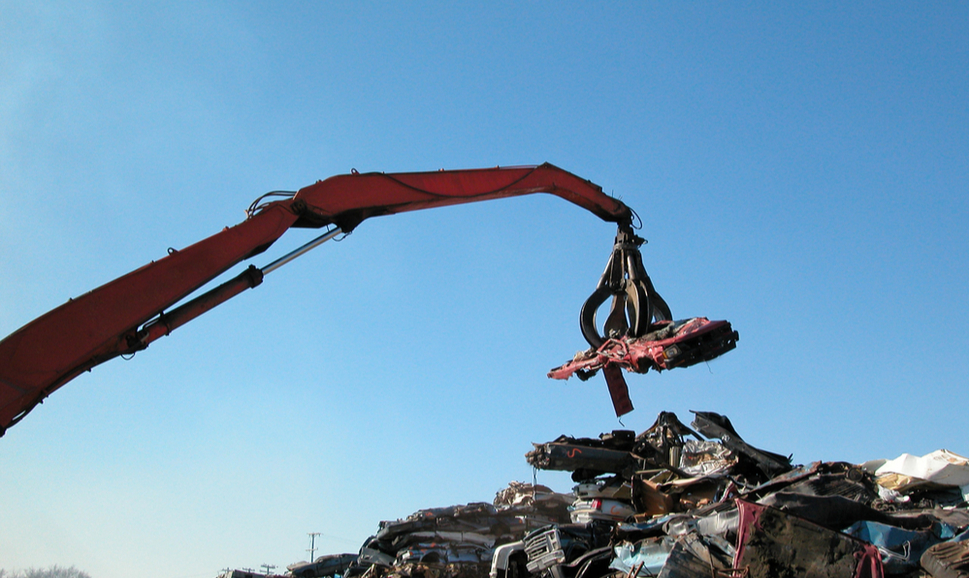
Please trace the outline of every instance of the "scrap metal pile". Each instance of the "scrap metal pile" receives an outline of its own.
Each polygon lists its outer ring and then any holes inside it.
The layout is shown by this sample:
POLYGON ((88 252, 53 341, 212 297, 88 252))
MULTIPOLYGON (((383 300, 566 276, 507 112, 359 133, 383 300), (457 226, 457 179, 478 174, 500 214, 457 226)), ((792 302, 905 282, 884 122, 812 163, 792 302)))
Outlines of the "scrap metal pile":
MULTIPOLYGON (((528 533, 537 528, 570 522, 569 506, 573 501, 572 495, 555 492, 545 486, 514 482, 497 494, 492 504, 480 502, 420 510, 401 520, 380 522, 378 533, 366 539, 353 563, 340 574, 345 578, 362 577, 375 578, 415 576, 430 578, 462 577, 483 578, 488 575, 494 549, 499 545, 520 540, 528 533)), ((288 565, 291 577, 316 578, 320 576, 332 576, 334 572, 318 573, 304 562, 288 565)))
MULTIPOLYGON (((577 486, 572 522, 581 523, 592 516, 616 521, 608 530, 609 547, 596 552, 588 550, 574 559, 567 554, 554 563, 549 553, 532 554, 535 549, 556 541, 537 534, 525 537, 526 569, 533 573, 547 572, 554 578, 592 578, 609 575, 678 577, 715 576, 743 577, 814 576, 876 577, 881 576, 967 576, 967 459, 943 450, 920 458, 905 454, 895 461, 879 460, 859 465, 840 462, 817 462, 804 466, 793 466, 789 458, 751 446, 743 440, 726 417, 713 413, 697 412, 689 428, 670 413, 661 413, 653 427, 639 435, 619 430, 592 439, 563 437, 538 445, 525 458, 536 468, 570 471, 577 486), (598 499, 588 500, 592 486, 598 487, 598 499)), ((561 528, 548 528, 547 533, 559 534, 559 543, 569 542, 561 528)))
POLYGON ((480 502, 457 506, 421 510, 402 520, 381 522, 379 531, 365 542, 360 552, 357 567, 348 572, 347 577, 362 575, 369 577, 437 576, 472 577, 487 575, 494 549, 498 545, 518 540, 538 526, 562 523, 569 520, 568 507, 571 501, 570 496, 554 492, 546 487, 514 483, 497 495, 493 504, 480 502))
MULTIPOLYGON (((571 494, 558 493, 545 486, 514 482, 497 494, 493 502, 421 510, 402 520, 381 523, 378 532, 368 539, 342 576, 346 578, 541 578, 832 577, 877 578, 883 576, 948 578, 968 576, 968 460, 944 450, 921 457, 904 454, 896 459, 863 463, 817 462, 796 467, 789 457, 754 447, 743 440, 727 417, 711 412, 696 412, 689 427, 671 413, 663 412, 650 429, 639 434, 621 429, 592 438, 561 437, 535 446, 525 457, 535 469, 569 471, 575 485, 571 494)), ((308 578, 322 574, 299 572, 307 566, 291 565, 291 576, 308 578)))

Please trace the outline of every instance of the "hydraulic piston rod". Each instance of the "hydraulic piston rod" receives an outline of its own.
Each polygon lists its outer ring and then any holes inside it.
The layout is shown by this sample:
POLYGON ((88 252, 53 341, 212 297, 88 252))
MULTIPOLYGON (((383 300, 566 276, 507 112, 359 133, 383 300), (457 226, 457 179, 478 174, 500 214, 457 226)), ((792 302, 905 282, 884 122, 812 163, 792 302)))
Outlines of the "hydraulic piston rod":
POLYGON ((132 352, 144 349, 154 341, 226 301, 248 289, 253 288, 261 284, 263 277, 343 232, 340 228, 334 227, 323 234, 270 263, 261 269, 251 266, 234 278, 166 313, 162 313, 156 318, 148 323, 129 340, 132 352))
POLYGON ((332 239, 343 232, 339 227, 335 227, 291 252, 270 263, 261 269, 263 275, 268 274, 327 241, 332 239))

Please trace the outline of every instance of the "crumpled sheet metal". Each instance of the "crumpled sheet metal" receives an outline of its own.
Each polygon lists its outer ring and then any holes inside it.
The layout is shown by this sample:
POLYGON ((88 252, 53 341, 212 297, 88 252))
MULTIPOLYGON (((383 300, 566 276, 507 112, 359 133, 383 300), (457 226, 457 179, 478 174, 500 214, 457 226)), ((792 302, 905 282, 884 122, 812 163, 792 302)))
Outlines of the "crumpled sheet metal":
POLYGON ((636 569, 638 576, 657 576, 666 563, 675 542, 674 537, 664 536, 655 539, 643 540, 635 544, 630 542, 622 542, 614 547, 614 558, 609 567, 629 575, 636 569))
POLYGON ((469 564, 482 565, 490 563, 493 551, 491 546, 480 546, 467 541, 457 542, 445 541, 420 542, 401 549, 397 554, 394 566, 399 567, 414 563, 431 564, 469 564))
POLYGON ((735 452, 751 459, 762 472, 770 477, 792 470, 791 458, 756 448, 746 443, 736 431, 728 417, 712 412, 691 411, 696 415, 690 426, 709 438, 719 439, 726 446, 735 452))
POLYGON ((933 546, 924 552, 920 559, 920 565, 922 569, 934 578, 967 578, 970 571, 970 550, 968 550, 968 540, 946 542, 933 546))
POLYGON ((809 521, 773 508, 738 499, 737 503, 741 516, 738 532, 736 553, 733 564, 735 569, 744 571, 749 578, 777 578, 780 574, 787 577, 840 578, 883 578, 884 574, 878 550, 872 545, 843 534, 832 531, 809 521))
POLYGON ((629 481, 618 476, 610 478, 603 478, 582 482, 575 486, 573 490, 573 495, 577 498, 589 499, 592 498, 600 498, 629 501, 632 497, 632 488, 629 481))
POLYGON ((670 471, 683 478, 703 477, 722 472, 733 471, 750 482, 761 483, 778 474, 792 469, 790 458, 756 448, 746 443, 736 431, 728 418, 717 413, 693 411, 695 418, 693 425, 705 435, 721 440, 704 441, 697 432, 684 425, 671 412, 661 412, 653 426, 639 435, 634 435, 632 431, 620 430, 594 438, 575 438, 564 435, 548 443, 533 443, 534 449, 525 455, 527 462, 535 468, 545 470, 572 471, 574 482, 608 473, 630 475, 636 470, 656 469, 670 471), (685 435, 696 436, 697 440, 684 440, 685 435))
POLYGON ((565 512, 567 507, 573 502, 573 495, 556 492, 544 485, 532 484, 515 481, 511 481, 506 488, 496 493, 493 504, 497 509, 506 508, 511 510, 536 511, 546 511, 551 510, 565 512))
POLYGON ((909 530, 882 523, 864 520, 860 520, 844 530, 846 534, 872 544, 878 548, 882 562, 887 574, 894 575, 917 571, 920 567, 920 558, 927 549, 945 540, 938 534, 953 538, 952 528, 932 528, 925 530, 909 530))
POLYGON ((686 474, 701 476, 728 470, 737 463, 737 458, 731 450, 719 442, 707 440, 687 440, 681 451, 679 469, 686 474))
POLYGON ((637 338, 612 338, 596 349, 591 348, 576 354, 572 360, 549 372, 547 377, 566 380, 575 373, 582 381, 587 379, 606 366, 615 365, 636 373, 645 373, 652 369, 659 371, 688 366, 713 359, 735 348, 739 336, 728 321, 713 321, 699 316, 686 320, 665 323, 664 327, 637 338))
POLYGON ((702 576, 717 576, 730 577, 739 576, 732 571, 732 557, 726 553, 724 549, 733 550, 729 545, 719 546, 724 540, 718 540, 714 537, 700 535, 695 532, 690 532, 678 538, 664 566, 658 574, 658 578, 696 578, 702 576))
POLYGON ((533 443, 533 450, 525 454, 526 461, 535 468, 545 470, 570 471, 574 472, 574 480, 591 479, 605 473, 620 473, 633 470, 643 465, 645 461, 637 452, 648 448, 643 447, 634 432, 627 430, 616 430, 608 434, 604 433, 597 438, 576 438, 563 435, 550 442, 542 443, 533 443))
POLYGON ((638 518, 674 513, 681 513, 691 511, 703 506, 719 502, 732 493, 733 484, 729 478, 718 475, 711 475, 693 478, 677 478, 661 482, 648 479, 638 480, 634 487, 633 500, 639 511, 638 518))
POLYGON ((543 444, 534 444, 534 449, 526 454, 526 459, 530 465, 542 470, 574 471, 583 470, 604 473, 619 473, 634 466, 638 460, 631 452, 575 444, 550 442, 543 444))
POLYGON ((486 564, 464 563, 416 563, 412 562, 396 566, 390 569, 385 569, 375 566, 366 572, 361 578, 481 578, 488 573, 486 568, 483 574, 482 566, 487 566, 486 564))
MULTIPOLYGON (((854 522, 860 520, 865 520, 889 523, 895 521, 887 513, 877 510, 866 504, 839 495, 820 496, 800 493, 789 488, 768 495, 758 501, 759 504, 770 506, 782 510, 809 520, 823 527, 833 530, 840 530, 849 526, 854 522)), ((900 520, 897 525, 905 523, 900 520)))
POLYGON ((358 557, 358 564, 365 569, 362 574, 353 574, 357 578, 437 577, 442 578, 483 578, 487 576, 494 547, 521 539, 529 529, 543 525, 569 523, 568 496, 553 492, 547 487, 512 481, 507 489, 497 492, 494 504, 479 502, 419 510, 404 519, 381 522, 378 532, 366 541, 358 557))

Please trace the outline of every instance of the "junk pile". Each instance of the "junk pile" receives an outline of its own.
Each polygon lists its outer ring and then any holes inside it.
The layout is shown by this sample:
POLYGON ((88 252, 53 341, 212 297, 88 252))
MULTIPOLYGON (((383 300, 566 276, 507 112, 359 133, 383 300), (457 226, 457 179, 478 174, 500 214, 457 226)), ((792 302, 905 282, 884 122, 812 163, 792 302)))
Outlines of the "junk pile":
MULTIPOLYGON (((287 566, 289 577, 312 578, 339 576, 346 578, 392 578, 403 577, 446 578, 482 578, 487 577, 495 546, 520 540, 536 528, 568 523, 570 519, 569 508, 573 501, 572 495, 554 492, 546 486, 513 482, 497 494, 492 504, 482 502, 420 510, 404 519, 380 522, 378 533, 366 539, 358 554, 335 554, 318 557, 313 563, 297 562, 287 566)), ((254 574, 250 571, 227 571, 218 578, 275 578, 271 575, 254 574)))
POLYGON ((448 507, 420 510, 402 520, 381 522, 377 533, 366 540, 353 567, 345 574, 345 578, 393 578, 417 576, 429 578, 447 577, 472 578, 487 576, 495 546, 519 540, 536 528, 568 522, 572 496, 555 492, 544 486, 513 482, 497 494, 492 504, 480 502, 448 507))
MULTIPOLYGON (((930 576, 935 578, 967 576, 968 460, 944 450, 921 457, 909 456, 857 465, 840 462, 817 463, 794 467, 789 458, 746 444, 725 415, 696 411, 690 428, 671 413, 661 413, 653 426, 639 435, 619 430, 592 439, 563 437, 537 445, 525 457, 537 469, 570 471, 576 484, 571 528, 553 527, 525 536, 525 570, 533 574, 546 572, 553 578, 595 578, 613 573, 668 578, 703 576, 754 577, 801 576, 835 577, 930 576), (601 530, 606 535, 584 547, 570 549, 577 523, 593 530, 590 520, 605 520, 616 513, 616 524, 601 530), (610 545, 594 554, 594 547, 605 540, 610 545)), ((493 576, 519 572, 508 565, 494 568, 493 576)))
MULTIPOLYGON (((651 428, 639 434, 622 429, 591 438, 562 437, 534 446, 525 459, 536 469, 572 472, 573 493, 560 494, 544 486, 512 482, 492 502, 421 510, 402 520, 383 522, 342 574, 344 578, 687 578, 854 577, 956 578, 968 576, 968 459, 944 450, 920 457, 905 454, 896 459, 863 463, 821 462, 795 466, 789 458, 745 443, 728 418, 712 412, 696 412, 689 427, 672 413, 662 412, 651 428)), ((321 565, 291 565, 290 577, 315 578, 321 565)))

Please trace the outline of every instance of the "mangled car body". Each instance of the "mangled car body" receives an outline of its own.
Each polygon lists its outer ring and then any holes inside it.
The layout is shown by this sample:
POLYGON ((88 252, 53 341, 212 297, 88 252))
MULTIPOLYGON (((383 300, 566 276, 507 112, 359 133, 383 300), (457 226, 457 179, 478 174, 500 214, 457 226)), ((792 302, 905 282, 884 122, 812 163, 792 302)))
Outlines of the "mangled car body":
POLYGON ((420 510, 402 520, 381 522, 379 531, 365 542, 350 576, 410 576, 416 574, 439 573, 448 576, 487 576, 496 547, 521 540, 528 532, 542 526, 568 522, 571 496, 557 493, 543 486, 514 482, 497 494, 492 504, 480 502, 448 507, 420 510))
POLYGON ((652 369, 659 372, 679 367, 688 367, 720 356, 736 347, 739 336, 728 321, 712 321, 702 316, 678 321, 660 320, 650 325, 648 331, 631 335, 621 332, 588 340, 592 347, 575 355, 572 360, 548 372, 548 377, 565 380, 575 374, 582 380, 586 381, 602 369, 608 387, 616 415, 621 416, 634 410, 627 385, 623 377, 621 369, 637 373, 645 373, 652 369))
POLYGON ((343 576, 356 561, 359 555, 346 553, 347 554, 336 554, 321 556, 317 558, 312 562, 300 562, 288 565, 287 570, 294 576, 301 578, 318 578, 338 576, 343 576))
POLYGON ((557 379, 567 379, 574 374, 582 380, 588 379, 605 366, 615 364, 635 373, 646 373, 651 369, 659 372, 679 367, 688 367, 704 361, 709 361, 735 348, 739 337, 728 321, 712 321, 702 316, 676 321, 662 321, 652 324, 649 332, 640 337, 610 338, 598 347, 579 352, 573 359, 557 368, 550 370, 548 376, 557 379))

